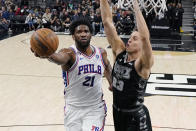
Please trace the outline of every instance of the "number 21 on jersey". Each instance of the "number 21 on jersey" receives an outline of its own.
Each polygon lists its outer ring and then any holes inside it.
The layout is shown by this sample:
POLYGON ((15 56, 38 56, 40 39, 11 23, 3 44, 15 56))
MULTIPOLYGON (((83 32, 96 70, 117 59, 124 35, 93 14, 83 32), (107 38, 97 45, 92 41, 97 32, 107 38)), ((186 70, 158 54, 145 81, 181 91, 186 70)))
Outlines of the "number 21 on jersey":
POLYGON ((83 86, 93 87, 94 83, 95 76, 86 76, 85 79, 84 83, 83 81, 83 86))

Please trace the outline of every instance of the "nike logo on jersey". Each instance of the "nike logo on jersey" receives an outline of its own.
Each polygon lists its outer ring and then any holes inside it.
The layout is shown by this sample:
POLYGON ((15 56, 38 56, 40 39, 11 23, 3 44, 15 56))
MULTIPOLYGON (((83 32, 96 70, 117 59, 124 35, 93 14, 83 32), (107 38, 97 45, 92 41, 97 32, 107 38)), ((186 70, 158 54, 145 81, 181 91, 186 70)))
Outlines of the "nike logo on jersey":
POLYGON ((83 58, 80 58, 80 60, 83 60, 83 58))
POLYGON ((97 61, 99 59, 99 55, 96 55, 97 61))
POLYGON ((96 66, 93 64, 89 64, 87 65, 83 65, 78 67, 79 70, 78 75, 83 74, 90 73, 94 73, 101 74, 101 70, 102 70, 100 65, 96 66))

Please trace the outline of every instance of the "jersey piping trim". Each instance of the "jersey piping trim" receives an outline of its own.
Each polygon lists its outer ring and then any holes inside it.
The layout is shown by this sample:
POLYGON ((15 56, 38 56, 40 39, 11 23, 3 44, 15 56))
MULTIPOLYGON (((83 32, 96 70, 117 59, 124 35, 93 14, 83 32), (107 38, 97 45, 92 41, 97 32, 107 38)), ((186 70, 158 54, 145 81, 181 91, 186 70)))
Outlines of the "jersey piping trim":
MULTIPOLYGON (((77 55, 76 56, 76 60, 72 66, 68 71, 70 72, 75 69, 75 68, 77 65, 79 61, 79 59, 77 55)), ((76 54, 77 54, 74 48, 70 47, 75 53, 76 54)))
POLYGON ((100 55, 102 64, 104 68, 106 68, 105 64, 103 60, 102 54, 101 53, 100 48, 98 48, 100 55))
POLYGON ((88 56, 78 50, 78 52, 79 52, 85 57, 89 59, 90 59, 96 54, 96 50, 94 46, 91 45, 91 46, 94 50, 93 54, 90 56, 88 56))
MULTIPOLYGON (((64 84, 66 88, 69 84, 68 73, 68 71, 63 71, 63 74, 64 84)), ((65 92, 64 93, 65 95, 65 92)))
POLYGON ((105 114, 102 127, 100 130, 100 131, 104 131, 105 121, 107 114, 107 107, 104 100, 103 99, 104 104, 104 108, 105 114))

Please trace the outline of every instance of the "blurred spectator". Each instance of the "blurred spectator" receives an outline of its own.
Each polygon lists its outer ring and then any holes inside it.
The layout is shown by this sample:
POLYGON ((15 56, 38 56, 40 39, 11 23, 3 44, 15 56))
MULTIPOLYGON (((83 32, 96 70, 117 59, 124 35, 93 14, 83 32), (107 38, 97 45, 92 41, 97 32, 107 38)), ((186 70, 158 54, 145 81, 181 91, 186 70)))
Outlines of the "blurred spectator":
POLYGON ((80 17, 82 15, 81 8, 78 8, 77 12, 80 17))
POLYGON ((7 7, 2 6, 2 18, 5 18, 7 21, 9 18, 9 12, 7 11, 7 7))
POLYGON ((123 33, 126 35, 130 35, 133 30, 135 25, 133 20, 131 19, 129 15, 124 19, 123 24, 123 33))
POLYGON ((172 11, 173 11, 172 3, 168 3, 167 5, 167 9, 166 16, 168 18, 169 24, 170 29, 172 29, 173 23, 172 11))
POLYGON ((15 13, 14 14, 13 9, 9 9, 9 19, 10 21, 14 19, 15 13))
POLYGON ((35 28, 36 29, 41 27, 42 23, 41 22, 41 18, 40 18, 37 16, 36 15, 34 12, 32 15, 33 24, 35 28), (39 27, 38 28, 38 26, 39 26, 39 27))
POLYGON ((71 21, 69 17, 67 17, 65 21, 62 22, 62 30, 66 32, 67 33, 69 33, 69 27, 71 23, 71 21))
POLYGON ((144 11, 143 14, 143 15, 146 21, 147 26, 149 30, 150 31, 155 20, 156 16, 155 12, 149 12, 147 15, 144 11))
POLYGON ((81 12, 82 8, 80 3, 76 5, 76 9, 81 11, 79 12, 81 12))
MULTIPOLYGON (((26 17, 29 13, 29 9, 24 7, 22 9, 21 7, 20 14, 21 16, 25 15, 26 17)), ((33 15, 33 10, 32 13, 33 15)))
POLYGON ((4 0, 4 3, 6 7, 8 7, 12 5, 13 4, 13 0, 4 0))
POLYGON ((53 31, 57 32, 61 31, 61 25, 62 27, 61 23, 58 13, 56 9, 54 9, 51 17, 51 23, 50 27, 53 31))
POLYGON ((42 28, 43 23, 42 18, 42 14, 40 12, 36 18, 37 22, 37 28, 36 29, 42 28))
POLYGON ((171 8, 171 12, 170 21, 172 18, 172 30, 176 31, 177 32, 183 32, 182 28, 181 30, 182 25, 182 21, 184 10, 182 7, 181 3, 178 3, 176 7, 176 3, 173 3, 171 8))
POLYGON ((73 9, 73 4, 71 0, 70 0, 68 6, 69 9, 73 9))
POLYGON ((39 11, 39 10, 36 6, 33 12, 34 13, 36 17, 38 17, 40 12, 39 11))
POLYGON ((117 17, 117 13, 113 12, 112 11, 112 15, 114 24, 115 26, 118 20, 117 17))
POLYGON ((28 24, 29 29, 31 32, 32 29, 35 30, 34 22, 36 22, 32 19, 34 19, 32 13, 28 13, 30 14, 26 17, 25 23, 28 24))
POLYGON ((102 21, 100 12, 97 12, 94 17, 93 27, 94 29, 94 33, 95 35, 100 32, 102 31, 102 21))
POLYGON ((133 30, 135 26, 134 22, 134 18, 131 13, 127 14, 126 12, 122 11, 122 16, 121 14, 120 20, 117 21, 116 26, 118 34, 125 35, 130 35, 133 30))
POLYGON ((83 9, 82 14, 80 17, 84 17, 84 18, 89 20, 90 22, 90 17, 85 9, 84 11, 83 9))
POLYGON ((91 9, 90 14, 90 23, 92 24, 94 21, 95 14, 93 9, 92 11, 91 9))
POLYGON ((62 1, 61 4, 62 8, 68 9, 67 8, 67 2, 62 1))
POLYGON ((79 18, 78 11, 79 10, 74 10, 74 15, 72 17, 72 21, 73 21, 79 18))
POLYGON ((52 14, 50 12, 50 8, 46 8, 44 15, 42 17, 43 26, 46 28, 50 28, 51 22, 51 16, 52 14))
POLYGON ((17 4, 15 7, 15 15, 20 15, 21 13, 21 9, 17 4))
POLYGON ((172 23, 171 28, 174 32, 177 28, 177 24, 176 23, 178 20, 178 15, 177 17, 178 14, 176 12, 176 3, 172 3, 171 10, 171 15, 172 21, 171 25, 172 23))
POLYGON ((124 17, 122 15, 117 21, 116 25, 116 29, 118 34, 123 34, 123 23, 124 19, 123 21, 124 17))
POLYGON ((70 18, 70 13, 69 15, 68 10, 67 12, 65 8, 60 12, 60 16, 59 16, 61 21, 65 21, 67 18, 70 18))
POLYGON ((181 3, 178 3, 177 7, 176 12, 178 15, 177 29, 177 31, 183 32, 182 27, 182 22, 184 10, 181 3))
POLYGON ((87 8, 86 5, 86 4, 85 0, 82 0, 81 5, 81 9, 84 10, 87 8))
POLYGON ((93 11, 93 7, 92 2, 93 1, 89 0, 87 2, 87 7, 88 9, 92 9, 93 11))
POLYGON ((28 13, 29 13, 33 14, 34 12, 34 11, 33 7, 29 6, 28 9, 28 13))
POLYGON ((194 19, 194 37, 196 40, 196 19, 194 19))
POLYGON ((95 12, 100 6, 100 1, 99 0, 95 0, 95 2, 93 2, 93 8, 95 12))
POLYGON ((1 10, 0 15, 0 28, 2 28, 7 31, 8 31, 9 24, 6 19, 1 16, 3 16, 3 12, 1 10))

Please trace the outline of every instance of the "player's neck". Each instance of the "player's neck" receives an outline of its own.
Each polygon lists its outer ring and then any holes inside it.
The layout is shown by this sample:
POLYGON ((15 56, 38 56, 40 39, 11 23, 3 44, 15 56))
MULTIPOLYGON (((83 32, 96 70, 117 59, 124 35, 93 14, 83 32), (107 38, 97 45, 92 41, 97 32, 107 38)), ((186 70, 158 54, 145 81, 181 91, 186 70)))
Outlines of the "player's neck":
POLYGON ((138 57, 138 53, 128 53, 127 51, 127 57, 126 61, 129 62, 137 59, 138 57))
POLYGON ((84 49, 78 48, 79 51, 84 54, 88 56, 91 56, 94 52, 94 48, 93 48, 89 45, 88 47, 84 49))

